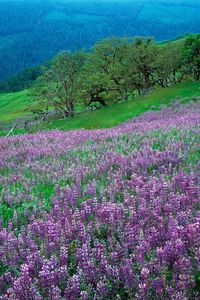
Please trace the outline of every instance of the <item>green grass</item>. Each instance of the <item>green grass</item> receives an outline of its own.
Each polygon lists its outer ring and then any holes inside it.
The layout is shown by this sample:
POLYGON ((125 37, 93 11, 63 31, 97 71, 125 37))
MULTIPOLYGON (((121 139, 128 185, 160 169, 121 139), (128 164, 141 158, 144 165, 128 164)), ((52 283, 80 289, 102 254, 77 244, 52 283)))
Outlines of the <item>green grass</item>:
MULTIPOLYGON (((174 98, 181 97, 183 102, 187 102, 194 96, 200 96, 200 82, 187 82, 189 83, 184 83, 168 88, 156 90, 154 93, 148 96, 141 96, 127 102, 110 105, 102 109, 91 112, 82 113, 70 119, 54 120, 50 123, 46 123, 42 124, 42 128, 47 130, 51 129, 70 130, 85 128, 83 129, 91 129, 108 128, 114 126, 131 119, 151 109, 158 110, 162 105, 165 106, 169 105, 174 98)), ((15 119, 20 118, 28 114, 27 108, 30 102, 27 90, 21 92, 8 94, 0 94, 0 121, 5 121, 5 124, 15 119)), ((25 129, 16 129, 14 134, 21 134, 26 133, 25 129)), ((9 131, 1 129, 0 136, 5 136, 9 131)))
POLYGON ((87 129, 91 129, 106 128, 114 126, 133 118, 149 110, 153 107, 157 110, 163 105, 169 105, 173 99, 179 96, 187 102, 194 96, 200 96, 200 82, 192 82, 188 83, 184 83, 168 88, 156 90, 153 94, 145 97, 137 97, 137 99, 131 100, 127 102, 120 103, 103 108, 103 109, 91 112, 88 112, 78 115, 71 119, 61 120, 55 120, 51 123, 47 125, 47 128, 52 129, 70 130, 82 128, 87 129))
POLYGON ((30 99, 28 95, 28 91, 24 89, 24 91, 14 93, 0 94, 0 121, 10 121, 26 116, 27 114, 31 114, 27 111, 27 108, 30 103, 30 99))

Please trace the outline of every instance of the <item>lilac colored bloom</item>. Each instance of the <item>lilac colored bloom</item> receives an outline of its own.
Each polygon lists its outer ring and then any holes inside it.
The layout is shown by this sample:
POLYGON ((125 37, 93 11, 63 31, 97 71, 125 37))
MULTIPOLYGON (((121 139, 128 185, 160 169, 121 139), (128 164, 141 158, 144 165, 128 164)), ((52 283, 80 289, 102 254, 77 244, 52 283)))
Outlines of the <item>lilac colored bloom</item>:
POLYGON ((188 106, 162 110, 158 112, 150 112, 117 127, 109 129, 88 131, 82 130, 67 132, 54 131, 0 139, 0 300, 83 299, 148 299, 196 299, 200 297, 197 287, 197 271, 200 266, 200 236, 199 232, 200 224, 199 204, 200 196, 200 167, 198 155, 200 143, 200 103, 188 104, 188 106))

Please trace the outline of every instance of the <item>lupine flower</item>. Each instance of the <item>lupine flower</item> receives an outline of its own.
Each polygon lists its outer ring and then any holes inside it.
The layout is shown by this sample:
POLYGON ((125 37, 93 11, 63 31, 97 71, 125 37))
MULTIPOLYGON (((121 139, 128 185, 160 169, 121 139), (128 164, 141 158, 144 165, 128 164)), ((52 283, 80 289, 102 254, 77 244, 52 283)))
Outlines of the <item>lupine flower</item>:
POLYGON ((196 299, 200 297, 198 289, 198 270, 200 266, 200 236, 199 232, 200 224, 199 204, 200 196, 200 166, 199 162, 200 130, 200 102, 185 106, 163 109, 159 112, 150 112, 117 127, 103 130, 79 130, 68 132, 52 131, 0 139, 0 300, 23 300, 32 299, 36 300, 87 299, 139 299, 143 300, 166 299, 196 299))

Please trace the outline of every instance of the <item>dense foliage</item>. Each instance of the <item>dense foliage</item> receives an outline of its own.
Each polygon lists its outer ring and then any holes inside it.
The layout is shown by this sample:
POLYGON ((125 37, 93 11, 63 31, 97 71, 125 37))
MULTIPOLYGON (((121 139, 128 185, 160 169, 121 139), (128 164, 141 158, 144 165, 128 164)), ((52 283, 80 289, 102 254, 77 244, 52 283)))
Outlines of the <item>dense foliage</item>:
POLYGON ((199 162, 200 130, 200 103, 192 104, 182 108, 175 102, 172 110, 164 109, 160 112, 150 112, 121 126, 109 130, 60 132, 58 131, 0 139, 0 214, 1 218, 0 229, 0 299, 20 300, 25 299, 43 300, 82 299, 133 299, 150 300, 159 299, 178 300, 199 299, 199 275, 198 270, 200 266, 199 237, 199 228, 200 166, 199 162))
POLYGON ((71 53, 63 53, 54 58, 50 66, 47 70, 37 81, 36 85, 32 88, 31 92, 32 96, 37 102, 37 107, 39 106, 41 111, 43 109, 47 110, 52 107, 63 112, 65 117, 73 117, 75 109, 76 93, 76 85, 77 79, 80 73, 84 60, 84 56, 80 53, 73 54, 71 53))
POLYGON ((191 74, 193 74, 193 75, 196 80, 200 80, 200 34, 196 35, 192 35, 186 39, 184 50, 184 53, 185 63, 189 65, 191 74))
POLYGON ((91 0, 87 1, 79 0, 74 1, 70 0, 0 0, 0 80, 4 79, 29 67, 40 64, 56 55, 57 52, 64 49, 73 51, 83 48, 89 48, 98 40, 112 36, 137 36, 142 35, 151 36, 155 36, 157 40, 165 40, 174 38, 187 32, 198 32, 200 27, 200 4, 199 0, 182 1, 172 0, 168 1, 160 0, 137 0, 131 1, 125 0, 115 0, 111 1, 107 0, 95 1, 91 0))
POLYGON ((111 102, 117 102, 133 98, 137 95, 146 94, 150 92, 155 87, 168 87, 177 84, 184 80, 197 80, 200 73, 199 63, 200 43, 200 34, 190 36, 186 39, 181 39, 177 41, 162 44, 158 44, 151 38, 144 37, 128 38, 112 38, 106 39, 95 44, 91 52, 77 53, 73 54, 69 52, 60 53, 52 62, 50 68, 42 76, 38 78, 34 87, 31 91, 31 95, 37 104, 34 103, 34 107, 40 107, 40 112, 47 112, 53 108, 57 111, 61 111, 65 117, 73 116, 75 112, 75 103, 84 104, 86 107, 97 108, 104 106, 111 102))
POLYGON ((31 87, 34 83, 38 77, 42 75, 43 71, 42 67, 38 66, 40 67, 33 67, 25 70, 15 75, 10 77, 9 79, 2 81, 0 81, 0 93, 7 93, 21 91, 31 87))

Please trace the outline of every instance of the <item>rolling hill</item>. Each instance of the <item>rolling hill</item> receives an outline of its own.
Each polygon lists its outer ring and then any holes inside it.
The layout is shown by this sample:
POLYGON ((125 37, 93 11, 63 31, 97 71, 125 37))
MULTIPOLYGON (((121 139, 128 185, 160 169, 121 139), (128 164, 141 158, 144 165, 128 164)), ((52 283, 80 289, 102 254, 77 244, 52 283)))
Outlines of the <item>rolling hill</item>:
POLYGON ((40 64, 51 58, 60 50, 68 49, 73 51, 82 48, 90 48, 96 41, 109 36, 136 36, 140 35, 153 36, 158 40, 166 40, 174 38, 187 32, 198 32, 200 25, 200 2, 196 0, 187 1, 183 0, 179 1, 175 0, 166 1, 160 0, 142 0, 130 1, 114 0, 88 1, 78 0, 74 1, 70 0, 46 0, 42 1, 36 0, 0 0, 0 81, 29 67, 40 64))
MULTIPOLYGON (((175 98, 179 99, 183 102, 189 101, 194 97, 200 97, 200 82, 187 82, 168 88, 155 90, 154 93, 147 96, 141 96, 127 102, 123 102, 105 107, 100 110, 86 112, 77 114, 76 116, 70 119, 66 119, 54 120, 49 123, 43 123, 42 128, 47 130, 51 129, 72 130, 84 128, 85 129, 92 129, 107 128, 118 125, 143 113, 151 109, 156 110, 160 109, 160 107, 170 105, 175 98)), ((0 94, 0 123, 3 124, 9 128, 9 124, 13 124, 16 120, 30 115, 28 108, 31 101, 30 97, 28 95, 28 90, 7 94, 0 94)), ((3 136, 7 134, 8 130, 3 130, 1 125, 0 135, 3 136)), ((23 129, 16 129, 15 134, 27 132, 23 129)))
POLYGON ((6 0, 0 0, 0 252, 0 300, 69 300, 101 299, 114 300, 200 299, 200 254, 199 250, 200 204, 200 34, 182 35, 170 40, 166 40, 189 30, 193 32, 199 31, 200 21, 200 0, 6 0), (69 51, 57 52, 63 49, 75 50, 82 47, 89 48, 98 38, 110 37, 98 42, 92 49, 73 53, 69 51), (112 38, 112 35, 144 35, 131 38, 112 38), (147 35, 155 35, 157 41, 147 35))
MULTIPOLYGON (((132 299, 152 300, 161 299, 199 299, 199 271, 198 266, 200 237, 199 233, 200 157, 200 102, 173 109, 163 109, 159 112, 148 113, 125 124, 109 129, 85 131, 79 130, 64 132, 57 130, 7 138, 0 138, 0 254, 0 299, 70 300, 103 299, 112 300, 121 299, 125 300, 132 299)), ((186 86, 182 86, 182 92, 185 96, 190 94, 186 86)), ((159 99, 167 94, 158 94, 159 99)), ((149 99, 146 104, 151 104, 149 99)))
POLYGON ((0 121, 10 121, 14 120, 18 118, 22 118, 28 114, 27 109, 28 106, 30 102, 30 100, 27 94, 28 90, 26 90, 14 93, 0 94, 0 121))

